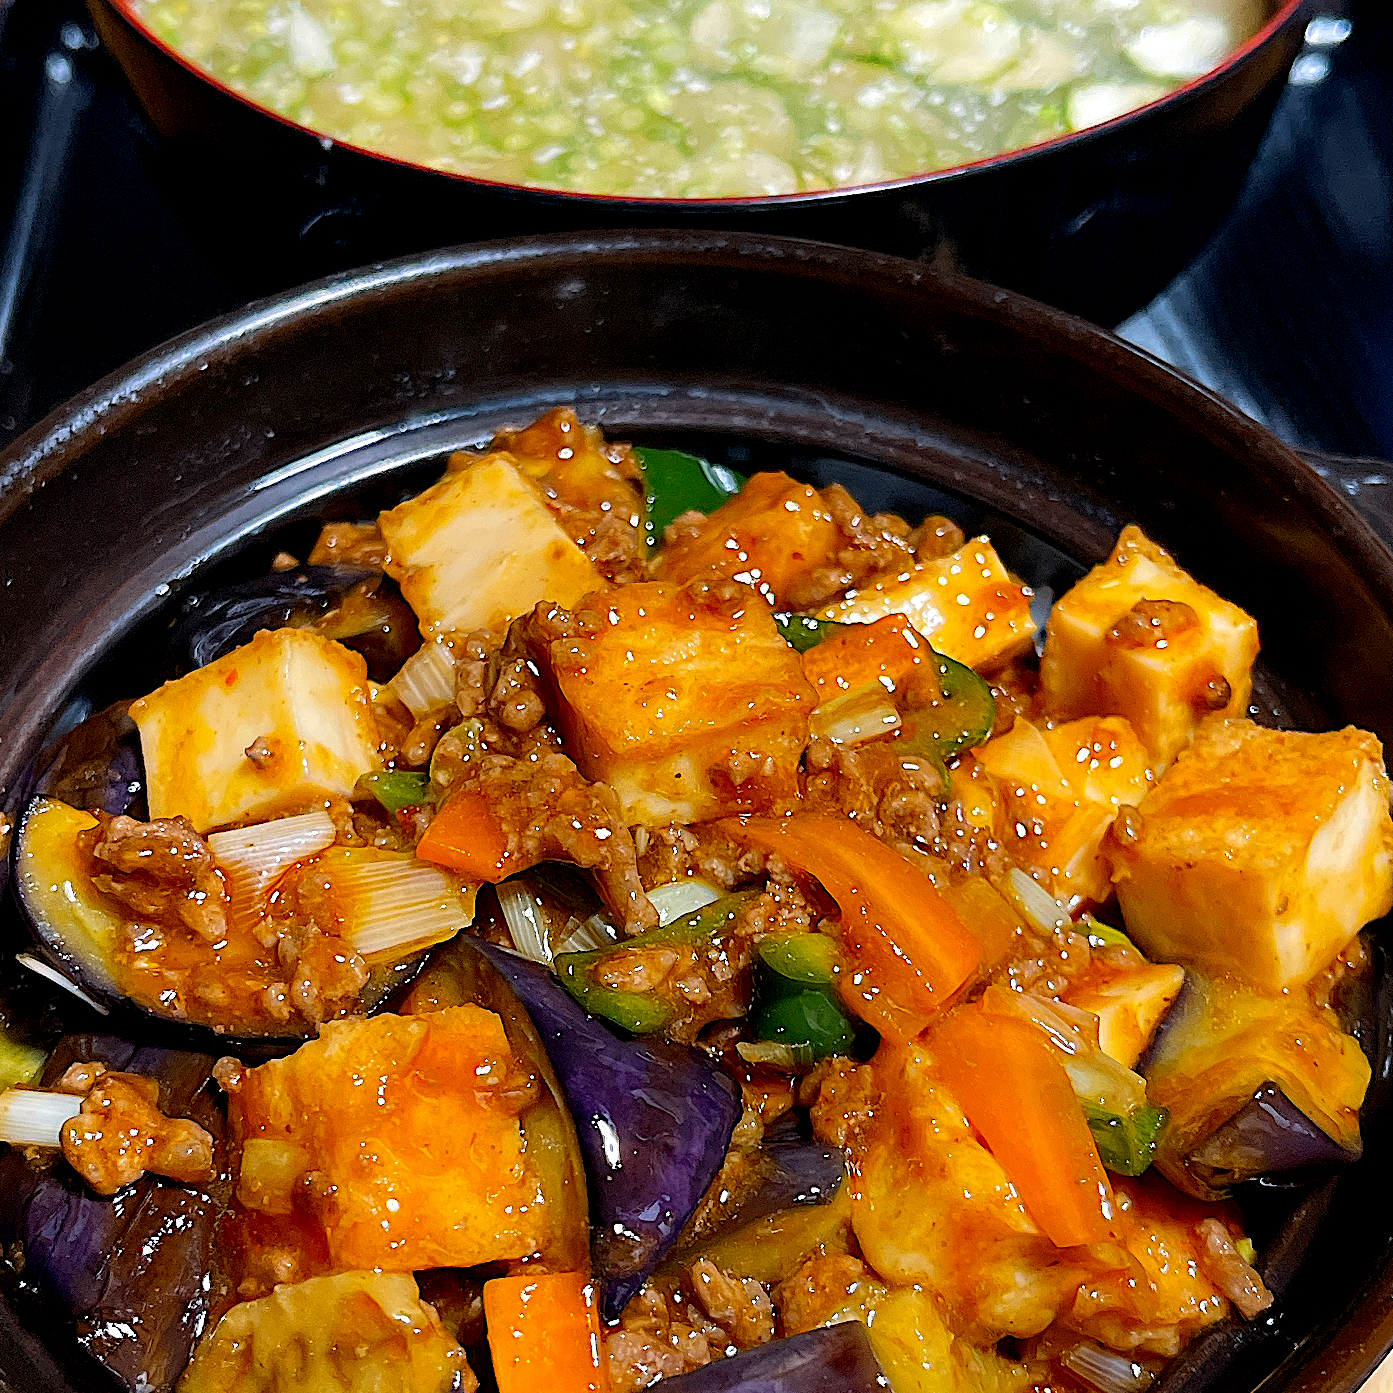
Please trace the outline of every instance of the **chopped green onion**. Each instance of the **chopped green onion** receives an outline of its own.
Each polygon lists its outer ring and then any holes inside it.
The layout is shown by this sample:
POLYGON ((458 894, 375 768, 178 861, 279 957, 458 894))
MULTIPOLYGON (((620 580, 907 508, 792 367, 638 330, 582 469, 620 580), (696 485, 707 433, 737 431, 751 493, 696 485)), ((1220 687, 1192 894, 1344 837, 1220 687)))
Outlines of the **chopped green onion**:
POLYGON ((298 816, 271 820, 243 828, 208 835, 207 843, 227 882, 230 901, 229 924, 255 933, 261 921, 273 885, 291 866, 334 845, 337 830, 327 811, 317 811, 298 816))
POLYGON ((498 884, 495 888, 499 905, 515 947, 522 956, 544 965, 550 965, 553 956, 550 941, 550 920, 543 905, 524 876, 498 884))
POLYGON ((1125 1114, 1112 1113, 1085 1103, 1084 1111, 1102 1161, 1108 1169, 1125 1176, 1139 1176, 1151 1165, 1160 1135, 1167 1122, 1168 1114, 1166 1109, 1144 1104, 1125 1114))
POLYGON ((410 807, 423 805, 430 800, 430 779, 428 773, 417 771, 382 771, 361 775, 357 782, 356 791, 372 796, 390 813, 395 814, 410 807))
POLYGON ((648 892, 648 899, 658 913, 660 924, 664 926, 694 911, 716 902, 721 896, 721 891, 697 877, 665 884, 648 892))
POLYGON ((1083 915, 1080 921, 1081 925, 1086 930, 1090 946, 1096 948, 1111 946, 1134 947, 1131 940, 1124 932, 1102 922, 1089 915, 1083 915))
POLYGON ((455 696, 456 659, 452 650, 443 643, 428 640, 406 660, 386 686, 418 720, 431 710, 452 703, 455 696))
POLYGON ((79 1113, 83 1099, 72 1094, 19 1088, 12 1088, 0 1095, 0 1140, 15 1146, 60 1147, 63 1124, 79 1113))
POLYGON ((835 633, 847 627, 843 622, 816 618, 810 615, 787 612, 776 612, 773 616, 776 627, 787 642, 799 652, 805 652, 835 633))
POLYGON ((448 940, 472 923, 475 891, 448 873, 411 856, 365 848, 347 848, 321 863, 326 889, 343 919, 342 934, 369 967, 385 963, 397 963, 429 947, 448 940))

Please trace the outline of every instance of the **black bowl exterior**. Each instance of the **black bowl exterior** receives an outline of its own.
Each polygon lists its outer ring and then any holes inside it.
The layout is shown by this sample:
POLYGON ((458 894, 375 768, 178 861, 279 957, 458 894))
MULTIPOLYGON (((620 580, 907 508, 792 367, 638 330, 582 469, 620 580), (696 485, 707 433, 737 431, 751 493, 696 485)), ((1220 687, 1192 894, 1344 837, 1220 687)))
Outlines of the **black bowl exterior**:
POLYGON ((88 0, 95 25, 164 143, 160 167, 196 235, 209 240, 229 276, 258 293, 349 266, 459 242, 545 232, 621 227, 688 227, 807 237, 933 261, 1026 293, 1104 324, 1117 323, 1163 288, 1205 244, 1237 197, 1301 41, 1307 4, 1282 0, 1280 23, 1206 79, 1127 119, 1029 150, 890 185, 817 194, 738 200, 631 200, 550 192, 446 174, 328 141, 237 96, 172 54, 129 17, 119 0, 88 0))
MULTIPOLYGON (((927 483, 954 496, 969 526, 978 503, 1087 565, 1102 557, 1122 522, 1137 521, 1212 586, 1258 616, 1266 670, 1296 725, 1360 724, 1393 739, 1393 559, 1365 523, 1298 458, 1246 418, 1152 359, 1078 321, 994 288, 874 253, 750 236, 658 232, 597 234, 461 249, 348 275, 257 305, 166 345, 52 414, 0 458, 0 808, 13 815, 25 771, 69 697, 105 670, 111 687, 141 690, 140 620, 173 613, 179 593, 269 525, 333 512, 340 489, 387 490, 400 470, 565 401, 615 434, 669 442, 696 433, 739 441, 753 453, 792 450, 804 461, 835 456, 855 489, 879 479, 877 506, 906 506, 927 483)), ((1386 1043, 1370 1043, 1379 1055, 1362 1159, 1319 1193, 1294 1242, 1307 1259, 1279 1268, 1277 1313, 1205 1348, 1206 1387, 1248 1388, 1277 1371, 1276 1386, 1314 1390, 1323 1367, 1342 1371, 1325 1393, 1351 1390, 1393 1340, 1393 1198, 1382 1178, 1393 1156, 1386 1043)), ((0 1306, 0 1380, 33 1393, 70 1388, 11 1308, 0 1306)))

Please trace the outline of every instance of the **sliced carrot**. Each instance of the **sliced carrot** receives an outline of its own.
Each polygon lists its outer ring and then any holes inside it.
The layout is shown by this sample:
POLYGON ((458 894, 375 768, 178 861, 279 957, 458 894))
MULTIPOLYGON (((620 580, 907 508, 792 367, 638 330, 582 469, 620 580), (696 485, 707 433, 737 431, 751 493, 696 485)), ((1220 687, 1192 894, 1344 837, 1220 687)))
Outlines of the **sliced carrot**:
POLYGON ((1109 1240, 1115 1208, 1112 1192, 1085 1117, 1057 1053, 1039 1030, 1016 1018, 990 1014, 976 1004, 959 1007, 937 1025, 930 1038, 940 1075, 1015 1187, 1032 1219, 1057 1247, 1069 1247, 1109 1240))
POLYGON ((853 624, 808 649, 803 656, 804 673, 817 689, 819 704, 847 694, 877 685, 890 694, 904 690, 921 666, 932 659, 931 647, 902 614, 891 614, 868 624, 853 624))
POLYGON ((483 1301, 490 1350, 499 1393, 609 1393, 606 1353, 600 1337, 597 1294, 593 1285, 580 1273, 548 1273, 498 1278, 484 1284, 483 1301))
POLYGON ((847 1006, 888 1038, 903 1043, 920 1033, 973 974, 983 950, 949 903, 917 867, 844 816, 815 813, 783 819, 764 817, 726 820, 719 825, 734 838, 779 854, 793 870, 816 878, 841 910, 843 943, 851 969, 840 978, 840 989, 847 1006))
POLYGON ((452 795, 438 811, 415 849, 419 858, 442 866, 475 881, 496 883, 521 867, 509 864, 507 836, 482 795, 463 791, 452 795))

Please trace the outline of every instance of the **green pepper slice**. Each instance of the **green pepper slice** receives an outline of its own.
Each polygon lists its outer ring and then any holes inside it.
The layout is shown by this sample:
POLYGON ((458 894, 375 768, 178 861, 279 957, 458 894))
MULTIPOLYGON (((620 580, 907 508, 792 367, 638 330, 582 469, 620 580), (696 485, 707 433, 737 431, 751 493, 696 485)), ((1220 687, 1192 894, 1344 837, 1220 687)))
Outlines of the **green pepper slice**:
POLYGON ((773 993, 779 995, 790 994, 811 986, 826 989, 833 985, 838 961, 837 943, 826 934, 810 932, 762 939, 757 950, 761 965, 767 970, 766 978, 773 993))
POLYGON ((810 615, 788 612, 775 612, 773 616, 776 627, 789 645, 799 652, 805 652, 835 633, 847 627, 844 622, 820 619, 810 615))
POLYGON ((637 992, 606 987, 596 979, 600 964, 617 959, 625 954, 661 946, 690 947, 712 938, 733 921, 757 892, 752 890, 726 896, 668 924, 607 948, 558 955, 553 964, 563 986, 584 1009, 638 1035, 660 1030, 677 1015, 677 1005, 656 992, 637 992))
POLYGON ((981 743, 989 736, 994 722, 995 707, 990 685, 968 666, 934 651, 933 655, 940 697, 926 705, 917 706, 902 715, 902 741, 911 741, 933 751, 944 761, 963 751, 981 743))
POLYGON ((810 1062, 831 1055, 848 1053, 854 1041, 854 1030, 846 1014, 827 989, 804 989, 769 1001, 757 1012, 752 1024, 757 1038, 787 1045, 810 1062))
POLYGON ((655 549, 661 542, 664 530, 676 517, 692 509, 707 514, 735 495, 746 481, 744 476, 729 468, 681 451, 638 447, 636 452, 645 477, 646 538, 649 549, 655 549))
POLYGON ((356 789, 375 798, 388 811, 394 814, 410 807, 421 805, 429 801, 430 776, 424 772, 402 771, 382 771, 363 774, 357 781, 356 789))
POLYGON ((1088 915, 1083 915, 1080 922, 1086 929, 1089 942, 1091 947, 1119 946, 1135 947, 1127 934, 1088 915))
POLYGON ((1084 1103, 1084 1111, 1104 1166, 1115 1173, 1131 1177, 1139 1176, 1151 1165, 1159 1139, 1168 1119, 1167 1109, 1145 1104, 1122 1116, 1084 1103))

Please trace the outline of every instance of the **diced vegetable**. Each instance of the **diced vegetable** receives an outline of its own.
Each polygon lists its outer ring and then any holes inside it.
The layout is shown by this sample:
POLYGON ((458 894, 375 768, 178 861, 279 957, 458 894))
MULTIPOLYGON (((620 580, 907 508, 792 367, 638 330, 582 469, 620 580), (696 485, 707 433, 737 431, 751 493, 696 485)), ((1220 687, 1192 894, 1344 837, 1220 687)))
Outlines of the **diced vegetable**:
POLYGON ((836 942, 824 934, 810 933, 762 940, 758 948, 757 1007, 751 1022, 756 1037, 791 1047, 797 1059, 809 1061, 849 1051, 855 1034, 846 1014, 837 1001, 835 980, 839 962, 836 942))
POLYGON ((1237 719, 1207 722, 1144 802, 1135 835, 1115 852, 1119 902, 1130 935, 1149 956, 1239 975, 1259 988, 1275 992, 1302 984, 1330 963, 1364 925, 1393 908, 1393 827, 1382 747, 1374 735, 1352 729, 1322 733, 1271 730, 1237 719))
POLYGON ((1085 1115, 1103 1163, 1109 1171, 1132 1177, 1142 1174, 1152 1163, 1159 1138, 1169 1116, 1165 1109, 1144 1105, 1127 1114, 1121 1115, 1085 1105, 1085 1115))
POLYGON ((607 1320, 615 1318, 672 1247, 720 1169, 742 1108, 739 1085, 720 1065, 694 1049, 660 1040, 620 1040, 602 1021, 587 1015, 544 967, 483 942, 477 944, 526 1004, 576 1119, 591 1194, 593 1271, 603 1283, 602 1316, 607 1320))
POLYGON ((883 1393, 886 1383, 862 1322, 851 1320, 768 1343, 726 1359, 718 1359, 698 1369, 666 1380, 672 1393, 883 1393))
POLYGON ((1008 1174, 1034 1220, 1058 1248, 1108 1240, 1115 1206, 1094 1139, 1059 1058, 1039 1032, 1018 1019, 990 1014, 975 1006, 964 1006, 950 1014, 934 1030, 933 1047, 939 1070, 969 1119, 1008 1174))
POLYGON ((451 795, 437 812, 417 845, 416 854, 419 858, 445 867, 469 879, 487 883, 496 883, 507 875, 527 868, 509 863, 507 838, 482 795, 466 790, 451 795))
POLYGON ((410 657, 387 683, 387 687, 407 708, 418 721, 429 711, 452 702, 455 694, 456 666, 455 650, 446 642, 433 641, 424 644, 410 657))
POLYGON ((350 794, 361 773, 379 768, 378 738, 369 705, 364 659, 339 644, 305 630, 283 629, 258 634, 250 643, 185 676, 171 681, 132 705, 129 712, 139 728, 148 782, 149 811, 153 818, 185 816, 199 832, 274 814, 287 807, 311 805, 327 796, 350 794))
POLYGON ((537 1393, 548 1389, 558 1393, 609 1393, 607 1356, 601 1340, 595 1289, 580 1273, 525 1273, 486 1282, 483 1291, 484 1312, 498 1393, 537 1393))
POLYGON ((82 1099, 69 1094, 22 1088, 8 1088, 0 1097, 0 1140, 12 1146, 33 1146, 55 1148, 60 1147, 63 1125, 80 1111, 82 1099))
POLYGON ((278 819, 208 836, 207 843, 227 883, 229 900, 228 923, 253 933, 261 923, 271 890, 290 867, 333 845, 337 828, 327 812, 317 811, 294 817, 278 819))
POLYGON ((814 703, 797 654, 780 637, 767 610, 757 603, 662 582, 630 584, 591 602, 596 621, 587 632, 552 641, 535 656, 557 693, 554 715, 568 752, 587 778, 608 783, 618 797, 626 821, 652 826, 703 821, 731 812, 764 810, 797 798, 799 761, 807 740, 807 719, 814 703))
POLYGON ((394 814, 411 807, 424 805, 430 800, 430 778, 426 772, 394 770, 374 772, 361 776, 356 785, 357 791, 375 798, 387 811, 394 814))
POLYGON ((723 897, 667 924, 607 948, 588 952, 559 954, 553 963, 563 986, 584 1009, 636 1034, 647 1034, 662 1028, 674 1019, 681 1003, 660 981, 650 990, 624 990, 604 985, 603 978, 621 973, 628 964, 638 966, 651 960, 655 949, 672 948, 683 951, 698 949, 733 924, 754 895, 749 891, 723 897))
POLYGON ((444 1393, 478 1386, 459 1344, 446 1332, 432 1307, 422 1301, 412 1275, 364 1270, 277 1286, 271 1295, 232 1307, 200 1345, 179 1387, 180 1393, 248 1393, 254 1388, 334 1390, 390 1388, 396 1393, 444 1393))
POLYGON ((842 631, 846 626, 836 621, 821 619, 809 614, 802 614, 789 611, 778 611, 773 616, 777 628, 788 644, 800 652, 806 652, 829 637, 842 631))
POLYGON ((839 905, 847 968, 840 980, 841 997, 853 1011, 889 1038, 904 1041, 919 1033, 969 979, 981 958, 981 946, 963 925, 952 906, 913 864, 846 818, 834 815, 803 815, 787 819, 751 818, 721 824, 731 837, 779 854, 795 871, 815 877, 839 905))
POLYGON ((651 549, 661 545, 665 528, 680 515, 688 511, 711 512, 739 492, 746 478, 729 468, 681 451, 640 447, 635 450, 644 472, 647 516, 646 521, 647 543, 651 549))
POLYGON ((658 912, 660 924, 666 925, 721 898, 721 892, 706 881, 695 878, 690 878, 669 883, 648 891, 649 901, 658 912))
POLYGON ((389 548, 387 568, 419 619, 423 636, 429 639, 481 630, 499 630, 544 599, 568 606, 605 585, 602 576, 573 540, 562 530, 536 489, 521 475, 517 464, 506 455, 492 454, 476 461, 379 517, 379 523, 389 548))

